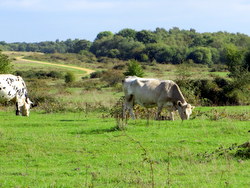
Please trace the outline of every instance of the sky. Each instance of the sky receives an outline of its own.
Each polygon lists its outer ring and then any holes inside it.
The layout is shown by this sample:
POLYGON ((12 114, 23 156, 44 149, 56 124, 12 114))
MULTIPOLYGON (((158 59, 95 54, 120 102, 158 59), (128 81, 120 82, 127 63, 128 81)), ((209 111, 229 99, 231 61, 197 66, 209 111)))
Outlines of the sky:
POLYGON ((145 30, 149 30, 153 31, 157 28, 163 28, 168 30, 174 27, 187 30, 194 29, 198 32, 216 32, 220 31, 234 33, 242 33, 250 36, 250 0, 0 0, 0 41, 10 42, 35 42, 74 39, 82 39, 94 41, 98 33, 105 31, 110 31, 116 33, 123 29, 128 28, 138 31, 145 30))

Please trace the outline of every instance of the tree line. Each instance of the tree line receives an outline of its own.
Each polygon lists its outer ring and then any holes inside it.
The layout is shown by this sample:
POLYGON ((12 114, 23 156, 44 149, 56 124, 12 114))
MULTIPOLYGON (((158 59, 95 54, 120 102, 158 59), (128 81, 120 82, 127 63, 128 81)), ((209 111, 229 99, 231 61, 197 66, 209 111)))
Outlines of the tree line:
POLYGON ((238 53, 243 62, 247 59, 250 53, 250 37, 247 35, 239 33, 218 32, 212 33, 200 33, 195 31, 195 29, 185 30, 181 30, 177 27, 167 30, 163 28, 156 28, 154 31, 146 30, 137 31, 132 29, 123 29, 116 33, 112 33, 111 31, 104 31, 99 33, 93 42, 83 39, 77 39, 73 40, 69 39, 65 41, 49 41, 33 43, 18 42, 12 43, 0 42, 0 50, 21 51, 27 51, 49 53, 91 53, 97 57, 102 57, 117 58, 123 60, 136 60, 142 62, 152 63, 153 62, 165 64, 165 63, 178 64, 189 61, 199 64, 211 65, 214 64, 226 64, 228 61, 228 53, 238 53))

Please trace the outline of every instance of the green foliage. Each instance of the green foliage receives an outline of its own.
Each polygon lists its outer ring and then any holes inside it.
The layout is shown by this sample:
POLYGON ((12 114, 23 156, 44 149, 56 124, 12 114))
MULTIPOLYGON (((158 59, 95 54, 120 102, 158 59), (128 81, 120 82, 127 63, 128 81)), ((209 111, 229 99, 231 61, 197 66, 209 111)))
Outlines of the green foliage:
POLYGON ((184 84, 188 84, 190 82, 192 74, 191 72, 191 68, 193 65, 194 64, 182 63, 184 64, 177 65, 176 73, 177 77, 177 80, 180 80, 178 81, 184 84))
POLYGON ((245 57, 244 61, 245 59, 243 67, 247 70, 248 70, 249 73, 250 71, 250 49, 246 52, 245 57))
POLYGON ((73 75, 75 74, 71 72, 67 72, 65 76, 65 83, 73 83, 76 79, 75 75, 73 75))
POLYGON ((107 37, 112 37, 113 35, 114 34, 110 31, 102 31, 104 32, 100 32, 97 36, 95 40, 99 40, 104 38, 107 37))
POLYGON ((37 52, 50 53, 78 53, 80 49, 88 49, 91 42, 86 40, 82 40, 76 39, 75 40, 67 39, 66 41, 62 41, 56 40, 55 42, 51 41, 48 41, 36 43, 24 43, 26 42, 18 43, 13 43, 7 44, 4 43, 0 44, 0 49, 3 48, 4 50, 17 51, 37 52))
MULTIPOLYGON (((81 53, 81 51, 89 52, 96 57, 90 58, 103 57, 117 58, 123 60, 130 60, 135 59, 142 62, 156 61, 158 63, 182 64, 186 59, 192 59, 195 63, 208 65, 219 64, 224 64, 228 63, 230 68, 241 59, 244 55, 245 51, 249 51, 250 37, 246 35, 239 33, 236 34, 224 32, 208 33, 197 33, 194 29, 186 30, 182 30, 177 27, 175 27, 168 30, 161 28, 156 28, 155 31, 145 30, 137 31, 127 28, 121 30, 115 34, 109 31, 105 31, 98 33, 96 39, 92 42, 82 39, 81 40, 77 39, 73 40, 69 39, 65 41, 48 41, 36 43, 12 43, 0 42, 0 49, 16 51, 31 51, 49 53, 81 53), (237 48, 244 53, 238 53, 238 57, 234 53, 235 49, 229 50, 232 46, 237 48)), ((247 60, 242 64, 245 69, 249 69, 249 58, 244 58, 247 60)))
POLYGON ((146 30, 142 30, 142 31, 137 32, 135 38, 136 36, 136 39, 140 42, 145 43, 143 44, 151 43, 155 43, 156 41, 156 39, 155 34, 150 31, 146 30))
POLYGON ((250 81, 249 62, 249 52, 248 52, 244 54, 242 50, 232 45, 230 45, 225 48, 226 52, 227 64, 229 68, 230 73, 229 77, 230 75, 232 77, 234 89, 231 95, 235 96, 241 103, 245 103, 250 100, 249 95, 250 97, 250 91, 249 89, 250 85, 250 81))
POLYGON ((0 74, 10 73, 12 69, 11 63, 7 55, 2 54, 0 50, 0 74))
POLYGON ((95 72, 94 72, 90 74, 90 78, 100 78, 104 73, 104 71, 97 71, 95 72))
POLYGON ((135 61, 136 60, 132 60, 128 63, 128 67, 126 72, 124 72, 124 75, 127 76, 134 76, 143 77, 144 73, 144 72, 139 62, 135 61))
POLYGON ((250 92, 246 84, 242 87, 241 83, 248 82, 249 84, 249 78, 245 77, 245 80, 229 80, 224 78, 216 77, 212 80, 208 79, 203 79, 195 80, 191 79, 190 75, 181 75, 176 82, 180 87, 184 95, 190 103, 194 103, 205 106, 216 105, 249 105, 250 97, 250 92))
POLYGON ((206 64, 208 65, 212 64, 212 54, 210 49, 205 47, 197 47, 193 49, 188 56, 187 59, 192 59, 195 63, 200 64, 206 64))
POLYGON ((127 28, 128 29, 123 29, 116 34, 126 38, 130 38, 135 39, 136 38, 136 34, 137 32, 135 30, 127 28))
POLYGON ((84 40, 80 40, 76 42, 73 47, 73 51, 74 53, 78 53, 83 50, 88 51, 90 49, 91 43, 90 41, 84 40))
POLYGON ((131 38, 125 38, 119 35, 115 35, 114 37, 105 37, 94 41, 93 45, 91 47, 90 51, 93 53, 98 57, 103 56, 114 58, 118 58, 126 60, 127 59, 139 58, 145 47, 143 43, 136 41, 131 38))
POLYGON ((44 78, 42 79, 47 78, 55 78, 60 79, 64 77, 62 73, 57 71, 32 71, 34 70, 23 71, 17 70, 19 71, 15 71, 14 75, 18 75, 25 78, 37 78, 39 79, 44 78))
POLYGON ((105 81, 107 84, 107 85, 112 87, 113 86, 117 85, 117 84, 121 83, 124 77, 124 76, 121 71, 112 69, 113 70, 108 70, 104 72, 101 76, 101 80, 105 81))
POLYGON ((240 77, 242 72, 244 68, 243 67, 243 60, 244 54, 242 50, 238 49, 239 48, 233 45, 228 45, 225 49, 225 54, 227 62, 225 63, 227 64, 232 77, 240 77))

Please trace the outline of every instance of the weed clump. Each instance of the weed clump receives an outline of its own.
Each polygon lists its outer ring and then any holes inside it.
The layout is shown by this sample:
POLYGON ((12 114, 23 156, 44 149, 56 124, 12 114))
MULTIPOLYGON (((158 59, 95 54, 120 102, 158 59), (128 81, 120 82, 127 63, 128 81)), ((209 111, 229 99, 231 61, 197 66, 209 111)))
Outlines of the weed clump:
POLYGON ((120 130, 124 130, 126 128, 127 124, 127 119, 128 119, 126 115, 124 118, 123 109, 124 105, 124 101, 125 97, 120 97, 120 98, 116 103, 111 109, 110 112, 110 116, 114 118, 115 118, 116 122, 117 129, 120 130))
POLYGON ((226 148, 223 146, 220 147, 214 151, 210 153, 206 152, 205 153, 197 154, 201 161, 210 161, 215 158, 224 157, 229 158, 227 157, 235 158, 239 159, 246 160, 250 159, 250 142, 248 141, 244 143, 239 145, 236 143, 232 144, 231 146, 226 148))

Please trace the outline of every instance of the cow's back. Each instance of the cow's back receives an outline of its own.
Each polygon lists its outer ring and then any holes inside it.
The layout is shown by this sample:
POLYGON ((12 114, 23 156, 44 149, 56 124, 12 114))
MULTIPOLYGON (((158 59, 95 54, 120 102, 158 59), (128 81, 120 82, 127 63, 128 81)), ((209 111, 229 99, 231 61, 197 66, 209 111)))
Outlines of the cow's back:
POLYGON ((137 103, 143 106, 148 107, 153 106, 157 106, 157 104, 165 104, 171 102, 171 103, 175 102, 179 100, 184 102, 184 99, 176 83, 170 80, 166 80, 152 79, 133 77, 128 78, 130 79, 125 80, 124 85, 124 89, 125 95, 130 96, 131 94, 134 98, 135 103, 137 103))
POLYGON ((160 80, 156 79, 151 79, 137 78, 139 79, 135 79, 127 80, 127 82, 125 84, 125 95, 129 95, 133 96, 134 102, 146 107, 155 106, 157 102, 157 99, 160 94, 159 92, 160 90, 158 89, 160 84, 160 80))
POLYGON ((0 101, 9 101, 15 98, 16 96, 20 98, 24 97, 24 96, 26 93, 26 87, 25 83, 21 77, 9 74, 1 74, 0 77, 0 101))

